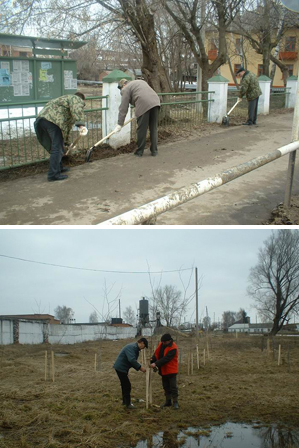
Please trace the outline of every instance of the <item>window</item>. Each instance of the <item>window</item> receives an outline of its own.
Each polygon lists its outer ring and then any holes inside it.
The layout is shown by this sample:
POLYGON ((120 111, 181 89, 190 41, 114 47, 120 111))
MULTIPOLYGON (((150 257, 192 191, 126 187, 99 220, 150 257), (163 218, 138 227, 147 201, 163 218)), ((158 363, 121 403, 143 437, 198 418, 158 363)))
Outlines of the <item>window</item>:
POLYGON ((287 36, 285 40, 285 51, 290 52, 296 51, 296 37, 294 36, 287 36))
POLYGON ((263 65, 262 64, 258 64, 258 76, 257 74, 258 77, 263 75, 263 65))
POLYGON ((26 57, 29 55, 27 54, 29 53, 20 51, 19 54, 20 57, 26 57))

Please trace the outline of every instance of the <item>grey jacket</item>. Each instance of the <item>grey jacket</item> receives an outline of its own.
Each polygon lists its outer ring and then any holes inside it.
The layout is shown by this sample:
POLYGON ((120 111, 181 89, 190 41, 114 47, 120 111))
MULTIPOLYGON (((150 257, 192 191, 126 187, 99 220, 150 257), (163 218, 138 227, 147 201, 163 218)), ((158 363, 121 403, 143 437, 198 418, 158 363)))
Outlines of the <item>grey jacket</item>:
POLYGON ((141 366, 137 361, 139 355, 139 351, 140 351, 137 343, 130 343, 122 348, 113 366, 115 370, 122 372, 128 373, 129 370, 132 366, 136 371, 140 370, 141 366))
POLYGON ((131 81, 123 88, 121 92, 122 98, 120 108, 119 106, 118 124, 122 126, 124 123, 127 112, 130 104, 135 107, 135 115, 137 119, 139 117, 154 107, 160 107, 160 100, 157 94, 145 81, 141 80, 134 80, 136 81, 131 81))

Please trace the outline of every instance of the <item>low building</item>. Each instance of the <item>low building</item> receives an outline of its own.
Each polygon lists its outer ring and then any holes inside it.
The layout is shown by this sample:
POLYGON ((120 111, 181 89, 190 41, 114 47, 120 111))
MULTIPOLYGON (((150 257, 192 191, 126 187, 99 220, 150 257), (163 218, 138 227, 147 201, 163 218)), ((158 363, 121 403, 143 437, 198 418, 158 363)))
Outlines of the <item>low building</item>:
POLYGON ((258 323, 254 324, 246 323, 235 323, 228 328, 228 332, 231 333, 246 333, 250 334, 255 333, 269 333, 273 327, 273 323, 258 323))
POLYGON ((60 324, 60 320, 56 319, 53 315, 47 314, 19 314, 17 315, 0 315, 0 319, 13 319, 18 320, 18 319, 34 321, 36 320, 41 321, 45 321, 46 323, 53 324, 60 324))

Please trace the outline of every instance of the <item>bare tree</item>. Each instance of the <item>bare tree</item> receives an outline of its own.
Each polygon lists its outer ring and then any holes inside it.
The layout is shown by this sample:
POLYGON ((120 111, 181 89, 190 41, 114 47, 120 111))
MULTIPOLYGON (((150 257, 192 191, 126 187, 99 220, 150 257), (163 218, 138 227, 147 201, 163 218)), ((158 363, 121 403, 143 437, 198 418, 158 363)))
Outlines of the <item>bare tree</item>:
POLYGON ((165 323, 169 327, 174 326, 178 326, 181 322, 182 317, 186 312, 188 306, 193 296, 190 298, 182 297, 182 293, 175 286, 169 285, 165 285, 164 287, 160 287, 155 290, 153 295, 151 299, 152 303, 152 308, 160 312, 161 321, 165 323))
POLYGON ((123 316, 125 320, 125 322, 131 325, 135 326, 136 324, 136 314, 131 306, 127 307, 123 313, 123 316))
POLYGON ((183 2, 180 0, 162 0, 162 4, 174 20, 184 36, 190 47, 198 65, 202 70, 202 90, 207 92, 208 88, 207 82, 209 78, 213 76, 217 69, 226 62, 227 54, 226 33, 233 19, 237 13, 240 4, 243 0, 212 0, 208 2, 196 0, 188 0, 183 2), (207 24, 215 31, 215 37, 213 41, 217 44, 217 57, 210 64, 205 44, 205 33, 202 31, 207 24))
POLYGON ((54 311, 55 315, 55 318, 59 319, 63 324, 69 324, 73 318, 74 316, 74 312, 71 308, 64 306, 57 306, 54 311))
POLYGON ((156 92, 169 92, 170 86, 159 54, 157 38, 155 27, 154 14, 161 4, 155 0, 95 0, 88 0, 83 3, 79 0, 68 2, 64 0, 29 0, 25 2, 11 2, 7 0, 0 0, 1 9, 6 11, 4 16, 0 15, 0 29, 4 30, 9 29, 15 31, 24 32, 29 27, 33 26, 38 29, 43 36, 72 39, 83 38, 96 30, 100 30, 103 44, 110 48, 115 39, 113 35, 118 34, 118 48, 128 45, 126 41, 126 35, 131 34, 140 47, 142 54, 142 72, 145 79, 156 92))
POLYGON ((155 28, 154 14, 158 7, 159 3, 154 0, 150 1, 142 0, 124 0, 110 1, 96 0, 100 5, 105 8, 115 17, 122 21, 125 26, 137 39, 141 47, 143 58, 141 70, 145 79, 152 88, 157 92, 170 92, 170 87, 169 82, 159 54, 157 38, 155 28))
POLYGON ((280 0, 263 0, 257 3, 250 1, 247 10, 244 10, 235 22, 234 27, 250 44, 255 51, 262 56, 263 62, 263 74, 269 77, 274 75, 275 71, 270 72, 270 63, 271 61, 281 69, 285 83, 288 76, 288 69, 284 63, 278 56, 279 45, 287 31, 297 25, 298 20, 295 13, 293 13, 282 6, 280 0))
POLYGON ((264 247, 259 250, 257 265, 251 269, 249 278, 250 284, 248 291, 249 295, 254 299, 256 308, 262 316, 270 316, 273 322, 273 326, 270 334, 275 335, 289 321, 293 314, 298 312, 299 300, 299 231, 281 229, 272 233, 272 234, 264 243, 264 247))
POLYGON ((236 319, 236 313, 232 311, 224 311, 222 315, 222 326, 223 330, 227 331, 229 327, 235 323, 236 319))
POLYGON ((247 322, 248 320, 247 313, 244 309, 240 308, 240 310, 236 313, 236 317, 237 321, 242 321, 242 323, 249 323, 247 322))
MULTIPOLYGON (((102 295, 102 299, 100 299, 101 307, 101 310, 99 310, 99 305, 95 306, 95 305, 85 298, 86 301, 93 307, 94 311, 101 320, 108 323, 113 315, 118 309, 119 304, 119 300, 121 296, 122 289, 115 293, 115 295, 111 298, 115 283, 108 285, 105 278, 104 282, 102 295)), ((96 299, 96 303, 98 303, 99 299, 96 299)))
POLYGON ((94 311, 90 314, 89 319, 89 323, 98 323, 98 315, 96 311, 94 311))

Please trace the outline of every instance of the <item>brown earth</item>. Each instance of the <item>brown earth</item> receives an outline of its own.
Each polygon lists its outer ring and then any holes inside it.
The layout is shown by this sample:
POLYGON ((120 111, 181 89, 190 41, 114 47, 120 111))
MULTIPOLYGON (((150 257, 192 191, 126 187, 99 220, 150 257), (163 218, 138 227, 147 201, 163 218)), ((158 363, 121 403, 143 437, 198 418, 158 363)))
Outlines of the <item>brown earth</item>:
POLYGON ((291 199, 291 203, 289 208, 285 208, 282 203, 277 206, 272 212, 270 219, 262 224, 269 225, 299 225, 299 196, 293 195, 291 199))
MULTIPOLYGON (((1 346, 0 381, 0 448, 117 448, 135 447, 139 440, 146 440, 160 431, 167 431, 169 442, 165 447, 172 448, 179 446, 176 437, 178 431, 187 431, 187 427, 198 427, 208 430, 211 425, 232 421, 267 425, 278 423, 291 429, 299 426, 298 401, 299 339, 295 337, 279 337, 269 340, 269 351, 266 337, 239 335, 238 339, 234 335, 208 337, 201 335, 198 341, 199 351, 199 370, 196 361, 196 339, 189 336, 177 334, 175 338, 180 350, 180 370, 178 378, 180 409, 176 411, 171 408, 163 409, 159 407, 164 400, 160 376, 153 373, 153 403, 148 410, 145 404, 145 374, 131 370, 132 400, 137 409, 128 411, 122 405, 119 381, 112 367, 114 361, 122 346, 133 341, 101 341, 70 345, 17 345, 1 346), (45 349, 49 360, 52 349, 55 354, 55 380, 53 383, 50 369, 45 381, 45 349), (194 365, 193 374, 187 362, 193 352, 194 365), (281 344, 282 364, 278 365, 278 344, 281 344), (99 361, 95 372, 95 354, 99 361), (203 356, 204 349, 206 362, 203 356)), ((146 358, 150 356, 158 341, 158 336, 150 339, 150 348, 146 352, 146 358)), ((294 448, 299 445, 288 445, 288 448, 294 448)))

